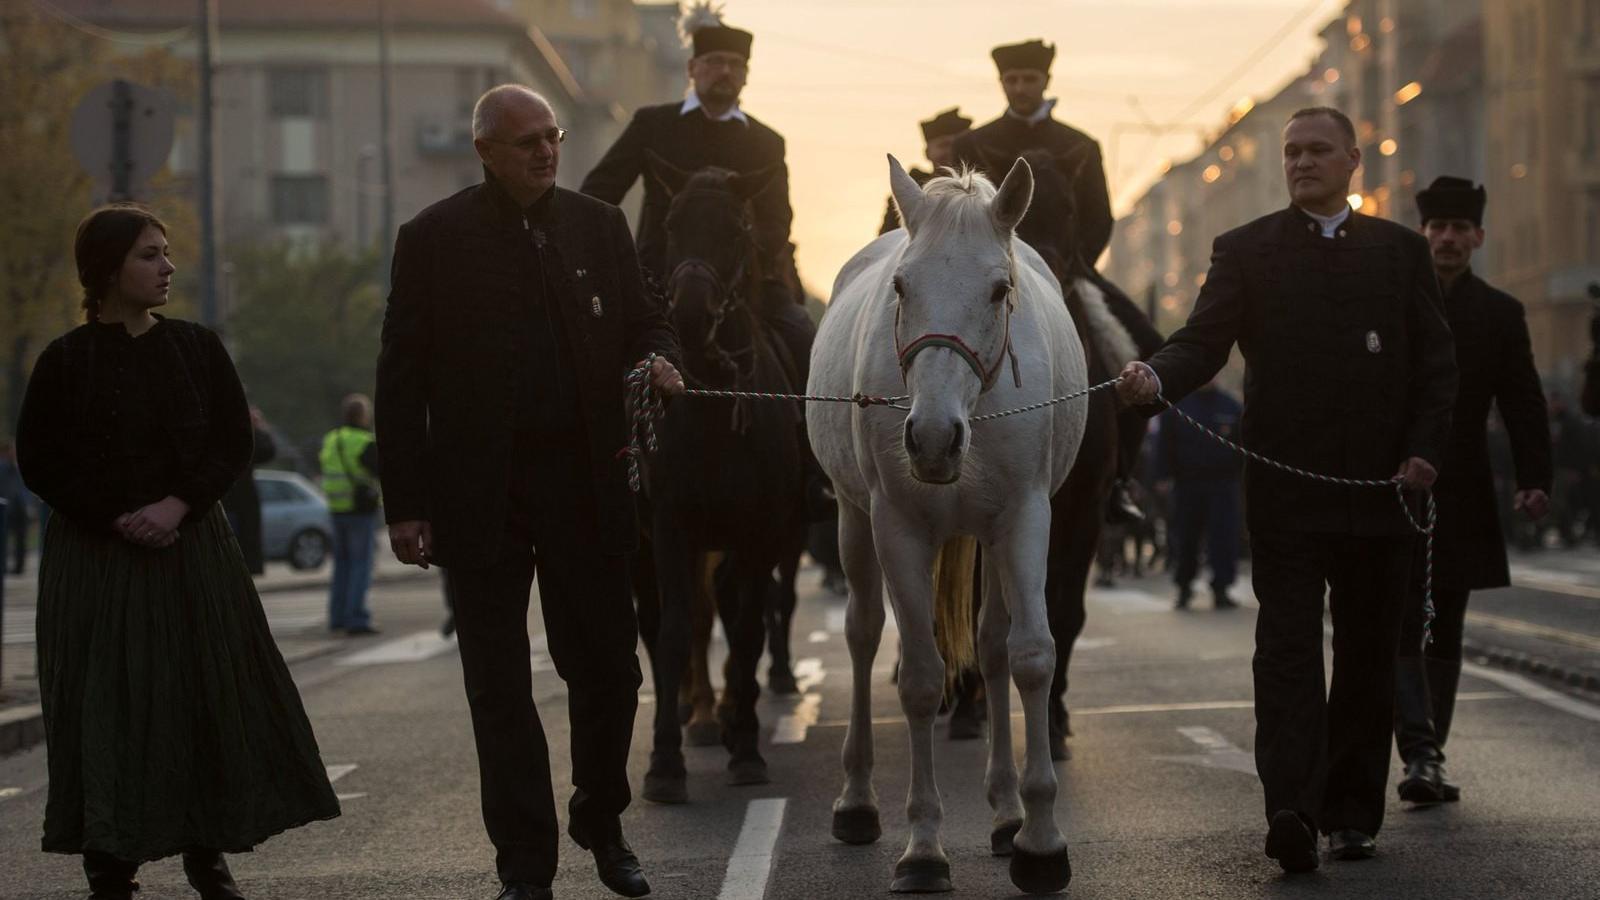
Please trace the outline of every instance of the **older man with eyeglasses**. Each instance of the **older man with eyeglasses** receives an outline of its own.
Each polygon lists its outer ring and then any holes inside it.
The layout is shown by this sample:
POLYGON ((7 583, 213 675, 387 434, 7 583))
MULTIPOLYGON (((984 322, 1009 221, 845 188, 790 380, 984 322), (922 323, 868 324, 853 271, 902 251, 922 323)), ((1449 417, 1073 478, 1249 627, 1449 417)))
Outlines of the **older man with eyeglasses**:
POLYGON ((574 784, 567 832, 594 855, 601 881, 616 893, 634 898, 650 892, 638 861, 623 837, 619 817, 631 798, 626 768, 642 672, 636 654, 637 628, 625 562, 639 532, 618 449, 625 444, 624 385, 628 369, 654 352, 653 384, 667 393, 681 392, 676 339, 646 291, 625 218, 617 207, 555 186, 563 133, 548 102, 525 87, 506 85, 487 91, 474 109, 473 132, 486 180, 424 210, 399 230, 378 368, 377 435, 385 469, 385 509, 393 551, 402 563, 449 568, 460 652, 478 754, 485 824, 496 850, 502 900, 549 899, 560 837, 546 740, 532 697, 527 612, 536 572, 549 653, 568 691, 574 784))

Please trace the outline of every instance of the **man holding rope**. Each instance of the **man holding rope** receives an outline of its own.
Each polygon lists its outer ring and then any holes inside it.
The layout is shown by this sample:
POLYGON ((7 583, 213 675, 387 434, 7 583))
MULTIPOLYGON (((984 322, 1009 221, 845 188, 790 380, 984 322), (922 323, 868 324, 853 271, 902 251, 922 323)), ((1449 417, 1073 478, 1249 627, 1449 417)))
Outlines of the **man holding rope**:
MULTIPOLYGON (((1294 113, 1284 129, 1284 170, 1292 205, 1216 238, 1209 272, 1189 320, 1148 363, 1129 363, 1117 392, 1152 415, 1206 383, 1225 365, 1236 342, 1246 362, 1242 444, 1263 456, 1318 475, 1366 481, 1395 479, 1414 491, 1430 488, 1449 435, 1457 378, 1453 346, 1426 240, 1410 228, 1353 212, 1345 200, 1361 157, 1354 128, 1343 112, 1320 106, 1294 113)), ((1270 824, 1264 851, 1290 873, 1318 867, 1317 831, 1328 835, 1333 860, 1370 859, 1383 818, 1391 738, 1395 660, 1416 534, 1392 488, 1321 483, 1252 461, 1246 466, 1246 511, 1253 557, 1253 584, 1260 606, 1253 663, 1257 729, 1255 752, 1270 824), (1334 658, 1331 691, 1325 691, 1322 656, 1324 594, 1332 611, 1334 658)))

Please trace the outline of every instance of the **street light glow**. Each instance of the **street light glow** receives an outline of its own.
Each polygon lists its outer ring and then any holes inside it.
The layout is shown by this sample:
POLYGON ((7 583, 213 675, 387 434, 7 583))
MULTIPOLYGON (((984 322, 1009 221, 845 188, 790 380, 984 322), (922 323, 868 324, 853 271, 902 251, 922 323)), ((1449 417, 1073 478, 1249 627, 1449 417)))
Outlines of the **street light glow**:
POLYGON ((1395 92, 1394 98, 1396 105, 1403 105, 1414 99, 1422 93, 1422 87, 1419 82, 1412 81, 1395 92))
POLYGON ((1390 138, 1381 142, 1379 146, 1379 152, 1386 157, 1392 156, 1397 152, 1398 144, 1394 139, 1390 138))
POLYGON ((1222 172, 1220 166, 1213 164, 1205 169, 1202 174, 1203 180, 1208 184, 1216 182, 1221 176, 1222 172))

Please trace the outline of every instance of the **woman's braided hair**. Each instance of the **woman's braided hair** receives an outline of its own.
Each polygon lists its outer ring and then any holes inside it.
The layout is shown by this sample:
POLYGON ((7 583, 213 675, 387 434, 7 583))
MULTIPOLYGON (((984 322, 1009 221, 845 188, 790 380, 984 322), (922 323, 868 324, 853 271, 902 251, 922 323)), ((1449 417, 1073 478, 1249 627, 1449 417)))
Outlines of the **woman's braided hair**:
POLYGON ((74 244, 74 253, 79 283, 83 290, 82 306, 88 321, 97 321, 102 302, 114 278, 118 275, 125 259, 146 228, 153 226, 165 234, 167 230, 165 223, 144 207, 134 203, 115 203, 97 208, 84 218, 78 227, 74 244))

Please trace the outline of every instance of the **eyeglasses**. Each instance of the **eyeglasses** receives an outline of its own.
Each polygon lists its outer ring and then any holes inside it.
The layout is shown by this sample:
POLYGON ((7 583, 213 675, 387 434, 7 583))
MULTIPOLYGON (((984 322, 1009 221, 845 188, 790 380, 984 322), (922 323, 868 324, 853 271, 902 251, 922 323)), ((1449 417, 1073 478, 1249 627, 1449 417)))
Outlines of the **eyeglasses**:
POLYGON ((531 134, 514 141, 508 141, 491 138, 483 138, 488 142, 505 145, 525 153, 531 153, 542 143, 548 143, 554 146, 563 143, 567 136, 567 130, 560 128, 552 128, 545 131, 531 134))

